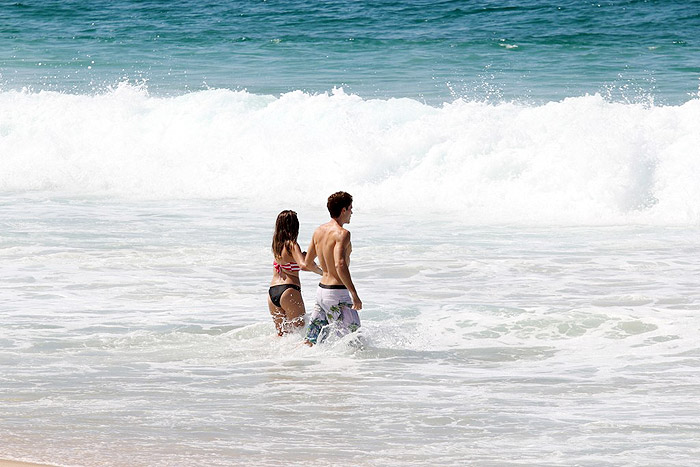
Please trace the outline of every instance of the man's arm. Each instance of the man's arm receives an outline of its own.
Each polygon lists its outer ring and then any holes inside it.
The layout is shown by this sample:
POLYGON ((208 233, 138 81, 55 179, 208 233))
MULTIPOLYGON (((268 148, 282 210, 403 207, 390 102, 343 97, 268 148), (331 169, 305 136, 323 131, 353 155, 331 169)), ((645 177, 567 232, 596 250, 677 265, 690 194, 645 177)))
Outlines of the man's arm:
POLYGON ((347 255, 350 244, 350 232, 346 230, 339 234, 340 238, 336 241, 333 252, 335 265, 335 268, 340 279, 348 290, 353 300, 353 308, 358 311, 362 309, 362 303, 356 291, 351 277, 347 260, 347 255))
MULTIPOLYGON (((295 262, 300 266, 302 270, 314 272, 322 276, 323 272, 321 269, 310 256, 308 252, 305 253, 301 251, 300 246, 296 243, 291 253, 294 258, 295 262)), ((315 247, 314 252, 315 254, 315 247)), ((313 241, 312 244, 313 247, 313 241)))
POLYGON ((297 263, 304 269, 312 271, 322 275, 323 273, 320 267, 315 264, 315 260, 317 256, 315 241, 316 236, 316 232, 314 232, 307 251, 303 261, 297 263))

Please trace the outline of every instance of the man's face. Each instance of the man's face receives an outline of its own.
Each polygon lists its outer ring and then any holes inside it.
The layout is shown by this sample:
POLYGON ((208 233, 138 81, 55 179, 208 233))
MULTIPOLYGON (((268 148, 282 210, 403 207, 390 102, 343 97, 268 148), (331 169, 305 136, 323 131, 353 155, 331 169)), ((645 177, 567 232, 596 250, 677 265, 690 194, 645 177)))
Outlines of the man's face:
POLYGON ((343 212, 342 214, 344 223, 350 223, 350 218, 351 220, 353 205, 352 207, 352 203, 349 207, 345 208, 343 208, 343 212))

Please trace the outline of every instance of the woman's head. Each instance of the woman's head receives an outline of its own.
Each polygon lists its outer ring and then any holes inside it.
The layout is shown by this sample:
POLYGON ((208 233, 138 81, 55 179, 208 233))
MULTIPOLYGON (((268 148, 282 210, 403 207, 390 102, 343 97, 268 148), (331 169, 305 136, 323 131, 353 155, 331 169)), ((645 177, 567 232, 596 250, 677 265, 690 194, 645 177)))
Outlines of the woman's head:
POLYGON ((285 247, 290 251, 297 240, 299 229, 299 222, 296 212, 290 210, 286 210, 279 213, 276 222, 272 245, 272 250, 276 259, 280 258, 285 247))

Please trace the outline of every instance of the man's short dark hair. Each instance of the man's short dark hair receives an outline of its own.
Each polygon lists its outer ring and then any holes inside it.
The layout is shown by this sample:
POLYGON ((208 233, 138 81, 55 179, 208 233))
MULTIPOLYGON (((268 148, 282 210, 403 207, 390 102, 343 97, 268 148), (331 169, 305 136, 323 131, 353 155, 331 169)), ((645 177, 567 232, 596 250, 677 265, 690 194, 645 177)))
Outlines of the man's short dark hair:
POLYGON ((347 192, 339 191, 329 196, 327 204, 327 207, 331 217, 335 218, 339 217, 343 208, 348 208, 352 205, 353 199, 351 195, 347 192))

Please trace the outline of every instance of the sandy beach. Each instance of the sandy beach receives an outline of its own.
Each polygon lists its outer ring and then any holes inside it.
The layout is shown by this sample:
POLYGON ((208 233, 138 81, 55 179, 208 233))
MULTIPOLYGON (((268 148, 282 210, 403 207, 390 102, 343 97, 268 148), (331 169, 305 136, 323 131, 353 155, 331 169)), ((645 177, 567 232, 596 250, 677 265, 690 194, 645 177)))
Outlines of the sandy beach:
POLYGON ((50 464, 40 464, 25 462, 6 460, 0 459, 0 467, 45 467, 50 464))

